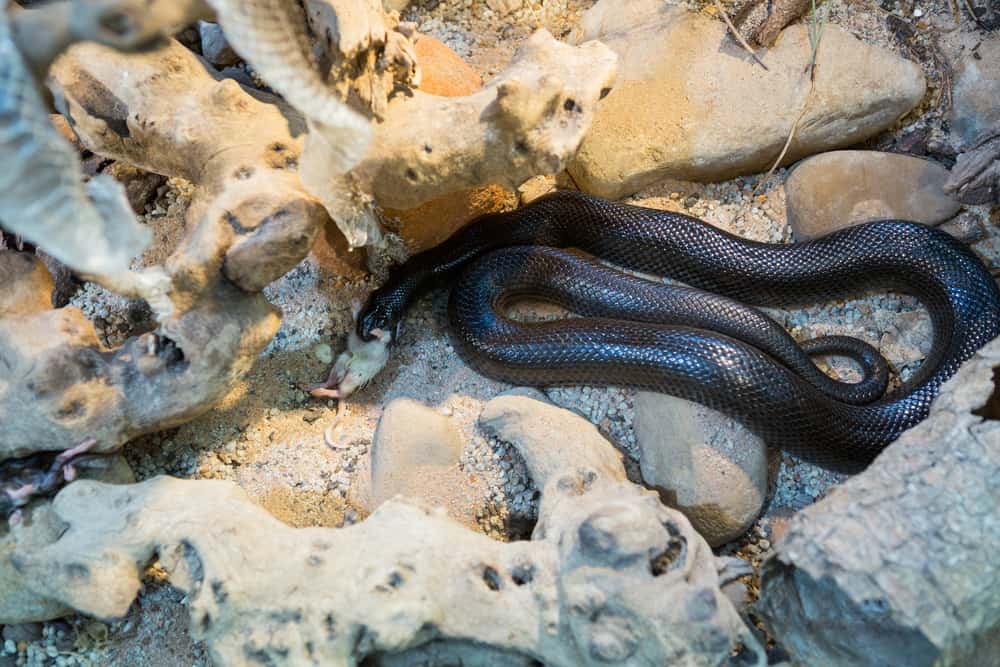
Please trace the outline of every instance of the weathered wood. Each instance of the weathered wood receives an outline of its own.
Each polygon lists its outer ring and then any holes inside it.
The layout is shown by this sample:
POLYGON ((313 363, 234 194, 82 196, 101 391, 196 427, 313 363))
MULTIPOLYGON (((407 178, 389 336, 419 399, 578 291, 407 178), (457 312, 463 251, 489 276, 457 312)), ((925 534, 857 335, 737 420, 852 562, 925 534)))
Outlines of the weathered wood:
POLYGON ((928 419, 896 441, 866 470, 796 517, 772 557, 763 565, 760 610, 776 636, 801 663, 811 665, 995 665, 1000 657, 1000 413, 994 378, 1000 363, 1000 338, 972 357, 944 387, 928 419))

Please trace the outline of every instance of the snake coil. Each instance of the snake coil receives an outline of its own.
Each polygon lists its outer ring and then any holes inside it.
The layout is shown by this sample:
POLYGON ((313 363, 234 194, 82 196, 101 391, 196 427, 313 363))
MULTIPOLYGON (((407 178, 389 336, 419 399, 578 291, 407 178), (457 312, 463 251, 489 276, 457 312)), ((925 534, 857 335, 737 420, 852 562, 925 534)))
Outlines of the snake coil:
POLYGON ((449 319, 461 353, 478 372, 507 382, 534 385, 620 385, 659 391, 701 403, 741 421, 764 441, 835 470, 854 471, 868 464, 883 448, 925 417, 941 386, 975 351, 1000 333, 1000 291, 990 273, 967 247, 936 229, 905 221, 879 221, 851 227, 817 240, 787 244, 759 243, 740 238, 686 215, 611 202, 579 193, 559 192, 512 212, 485 216, 436 247, 399 266, 384 286, 372 294, 357 323, 357 335, 368 341, 375 329, 394 330, 417 291, 432 278, 450 276, 464 269, 450 296, 449 319), (820 338, 801 351, 776 323, 747 305, 789 307, 838 298, 876 288, 912 293, 929 312, 935 337, 928 356, 911 378, 890 394, 877 398, 885 386, 881 356, 864 343, 843 337, 820 338), (549 298, 583 316, 530 324, 505 317, 504 308, 510 299, 528 295, 549 298), (806 355, 830 352, 848 355, 861 362, 866 378, 858 385, 840 385, 814 368, 806 355), (675 288, 636 278, 555 248, 574 247, 628 269, 668 277, 697 289, 675 288))

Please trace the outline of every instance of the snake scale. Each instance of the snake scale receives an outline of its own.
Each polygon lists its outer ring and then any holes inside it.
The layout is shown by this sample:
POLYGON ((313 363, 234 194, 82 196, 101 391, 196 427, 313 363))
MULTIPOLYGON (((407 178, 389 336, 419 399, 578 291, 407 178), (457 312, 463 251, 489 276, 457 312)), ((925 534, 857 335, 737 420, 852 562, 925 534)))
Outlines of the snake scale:
POLYGON ((398 266, 384 286, 372 293, 357 321, 357 335, 364 341, 396 328, 413 296, 435 276, 455 279, 449 301, 450 324, 461 354, 478 372, 510 383, 547 386, 571 384, 628 386, 667 393, 704 404, 742 422, 766 442, 834 470, 855 471, 865 466, 886 446, 925 417, 943 382, 980 347, 1000 333, 1000 293, 990 273, 968 248, 944 233, 917 223, 889 220, 853 226, 813 241, 785 244, 760 243, 737 237, 690 216, 607 201, 580 193, 558 192, 514 211, 481 217, 442 244, 398 266), (750 306, 797 306, 856 294, 878 288, 911 293, 929 312, 935 336, 928 356, 910 379, 884 397, 883 359, 865 344, 840 337, 818 339, 799 351, 779 326, 750 306), (553 300, 580 315, 556 321, 522 323, 504 315, 508 302, 527 295, 553 300), (865 379, 853 387, 825 378, 803 355, 834 351, 857 359, 865 370, 865 379), (678 288, 642 280, 559 248, 576 248, 624 268, 668 277, 691 287, 678 288))

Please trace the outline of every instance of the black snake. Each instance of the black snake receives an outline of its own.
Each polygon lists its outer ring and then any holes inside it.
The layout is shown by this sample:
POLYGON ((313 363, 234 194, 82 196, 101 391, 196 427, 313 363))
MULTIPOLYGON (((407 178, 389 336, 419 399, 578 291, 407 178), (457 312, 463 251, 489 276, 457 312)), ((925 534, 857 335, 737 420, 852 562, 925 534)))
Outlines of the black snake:
POLYGON ((659 391, 696 401, 738 419, 770 444, 834 469, 852 471, 864 466, 904 431, 924 419, 943 382, 980 347, 1000 333, 1000 293, 990 273, 968 248, 939 230, 904 221, 879 221, 847 228, 815 241, 786 244, 759 243, 740 238, 686 215, 611 202, 579 193, 561 192, 546 196, 516 211, 482 217, 437 247, 418 255, 396 269, 386 284, 372 294, 357 322, 357 335, 369 341, 375 331, 393 331, 418 290, 435 276, 453 276, 464 268, 452 289, 449 305, 451 325, 465 360, 483 374, 512 383, 534 385, 622 385, 659 391), (884 360, 869 345, 841 336, 815 340, 802 351, 776 323, 743 303, 761 306, 796 306, 858 293, 875 287, 913 293, 929 311, 935 336, 929 355, 910 379, 888 395, 878 398, 885 386, 884 360), (505 317, 504 308, 511 298, 540 295, 582 316, 530 324, 505 317), (859 385, 839 384, 816 369, 806 355, 832 352, 859 360, 867 375, 859 385), (672 287, 632 277, 558 248, 578 248, 619 266, 674 279, 697 289, 672 287))

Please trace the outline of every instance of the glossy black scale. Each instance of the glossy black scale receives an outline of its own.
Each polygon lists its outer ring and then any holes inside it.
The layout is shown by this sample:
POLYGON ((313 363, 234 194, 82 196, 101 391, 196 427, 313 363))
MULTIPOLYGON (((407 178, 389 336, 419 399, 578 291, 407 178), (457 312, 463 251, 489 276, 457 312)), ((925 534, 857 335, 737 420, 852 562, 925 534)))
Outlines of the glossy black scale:
POLYGON ((512 383, 541 385, 576 384, 633 386, 660 391, 703 403, 742 421, 767 442, 837 470, 858 470, 907 429, 926 417, 942 383, 979 348, 1000 333, 1000 293, 991 275, 968 248, 941 231, 905 221, 880 221, 852 227, 814 241, 773 245, 745 240, 689 216, 611 202, 578 193, 561 192, 544 197, 517 211, 484 217, 432 250, 419 254, 395 271, 385 286, 374 292, 358 321, 358 335, 369 340, 372 328, 393 329, 417 290, 434 276, 446 276, 466 267, 450 295, 450 319, 463 356, 480 372, 512 383), (872 403, 861 405, 877 380, 879 359, 858 340, 856 350, 842 344, 841 351, 860 360, 869 372, 864 386, 840 391, 832 380, 825 386, 787 348, 782 334, 732 301, 759 306, 797 306, 858 294, 877 287, 914 294, 929 311, 934 332, 933 346, 921 368, 901 388, 872 403), (648 289, 631 304, 627 300, 630 277, 618 273, 622 284, 602 266, 538 246, 575 247, 626 268, 668 277, 719 296, 648 289), (525 294, 545 295, 586 316, 536 324, 521 324, 503 316, 503 306, 510 298, 525 294), (680 302, 687 309, 725 318, 724 332, 669 323, 680 302))

